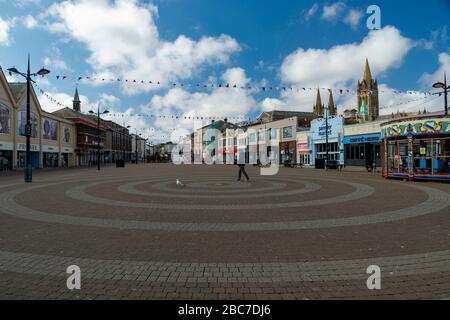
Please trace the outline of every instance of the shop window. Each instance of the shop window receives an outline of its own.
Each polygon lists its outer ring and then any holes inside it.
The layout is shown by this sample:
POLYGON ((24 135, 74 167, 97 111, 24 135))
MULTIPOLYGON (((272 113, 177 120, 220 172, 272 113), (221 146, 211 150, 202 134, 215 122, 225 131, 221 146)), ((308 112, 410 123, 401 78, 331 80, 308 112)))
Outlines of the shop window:
POLYGON ((450 174, 450 139, 434 139, 433 142, 433 171, 434 174, 450 174))
POLYGON ((283 138, 291 138, 292 136, 292 127, 287 127, 283 128, 283 138))

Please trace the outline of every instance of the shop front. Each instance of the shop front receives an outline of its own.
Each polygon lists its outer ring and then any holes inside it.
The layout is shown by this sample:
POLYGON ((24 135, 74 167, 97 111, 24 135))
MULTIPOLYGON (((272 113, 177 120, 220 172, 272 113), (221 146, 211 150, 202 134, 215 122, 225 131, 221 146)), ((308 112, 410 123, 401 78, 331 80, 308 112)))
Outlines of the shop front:
POLYGON ((380 151, 381 137, 381 133, 371 133, 373 134, 368 134, 353 136, 344 136, 345 160, 345 164, 353 166, 372 166, 374 165, 378 168, 381 164, 381 155, 380 151))
POLYGON ((298 164, 303 165, 309 165, 311 162, 311 151, 308 143, 297 143, 297 158, 298 164))
POLYGON ((384 177, 399 178, 411 180, 431 180, 450 181, 450 118, 439 116, 424 116, 415 118, 404 118, 382 124, 382 173, 384 177))
POLYGON ((59 148, 52 146, 46 146, 44 145, 42 149, 43 150, 42 154, 43 156, 42 160, 43 166, 43 168, 55 168, 59 166, 59 148))
POLYGON ((309 131, 304 130, 306 131, 303 131, 297 132, 297 143, 296 147, 297 151, 297 163, 300 165, 310 165, 311 163, 311 149, 309 145, 309 136, 308 138, 309 131))
POLYGON ((296 141, 288 141, 286 142, 282 142, 279 144, 280 160, 280 164, 290 163, 292 164, 296 163, 296 141))
POLYGON ((0 172, 3 171, 8 171, 12 170, 13 164, 13 143, 9 142, 0 142, 0 172))
POLYGON ((72 148, 63 147, 62 149, 61 147, 61 167, 68 167, 73 165, 73 163, 74 149, 72 148))
MULTIPOLYGON (((17 168, 20 169, 24 169, 26 165, 26 144, 24 143, 18 143, 17 146, 17 168)), ((30 147, 31 158, 31 162, 32 168, 37 169, 41 168, 40 167, 40 146, 36 144, 31 144, 30 147)))
POLYGON ((316 160, 320 162, 326 159, 328 152, 328 160, 338 161, 340 165, 344 163, 343 126, 344 122, 343 117, 340 116, 331 118, 330 117, 327 122, 323 118, 314 119, 312 122, 311 120, 310 138, 312 149, 311 158, 311 164, 316 164, 316 160), (328 129, 327 127, 327 123, 328 121, 328 129))

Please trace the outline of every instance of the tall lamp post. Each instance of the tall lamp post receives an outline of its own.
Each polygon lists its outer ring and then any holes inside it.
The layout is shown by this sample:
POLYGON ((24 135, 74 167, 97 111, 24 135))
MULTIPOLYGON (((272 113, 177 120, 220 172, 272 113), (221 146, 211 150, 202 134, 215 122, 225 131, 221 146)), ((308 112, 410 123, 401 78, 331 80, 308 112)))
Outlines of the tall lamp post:
MULTIPOLYGON (((100 169, 100 136, 101 138, 100 129, 100 115, 109 113, 109 111, 108 110, 104 110, 101 114, 100 111, 100 107, 98 104, 97 109, 97 162, 98 172, 100 169)), ((95 114, 95 112, 91 110, 88 112, 91 114, 95 114)))
POLYGON ((448 114, 448 100, 447 96, 448 92, 448 89, 450 89, 450 86, 447 86, 446 75, 446 73, 444 73, 444 83, 440 82, 433 84, 433 87, 439 89, 444 89, 445 110, 445 116, 449 115, 448 114))
POLYGON ((50 71, 44 68, 35 73, 30 73, 30 56, 28 53, 28 61, 27 72, 23 73, 18 70, 14 67, 9 69, 8 70, 10 74, 14 73, 22 76, 26 79, 27 83, 27 91, 26 114, 26 123, 25 127, 26 145, 26 165, 24 173, 24 180, 27 184, 32 182, 32 176, 31 153, 31 146, 30 142, 32 127, 31 122, 30 99, 31 86, 31 82, 34 82, 31 77, 38 76, 42 76, 46 75, 50 73, 50 71))
MULTIPOLYGON (((126 147, 124 145, 123 150, 123 160, 125 163, 126 153, 126 149, 125 151, 126 147)), ((132 128, 131 127, 131 126, 127 126, 126 129, 132 128)), ((126 145, 128 145, 127 142, 126 145)))
POLYGON ((325 120, 326 142, 326 152, 325 165, 325 169, 327 164, 327 163, 329 159, 329 142, 328 125, 328 107, 325 107, 325 120))
POLYGON ((135 152, 136 164, 138 164, 138 137, 139 137, 143 134, 139 134, 138 136, 137 129, 135 129, 136 134, 135 135, 135 152))

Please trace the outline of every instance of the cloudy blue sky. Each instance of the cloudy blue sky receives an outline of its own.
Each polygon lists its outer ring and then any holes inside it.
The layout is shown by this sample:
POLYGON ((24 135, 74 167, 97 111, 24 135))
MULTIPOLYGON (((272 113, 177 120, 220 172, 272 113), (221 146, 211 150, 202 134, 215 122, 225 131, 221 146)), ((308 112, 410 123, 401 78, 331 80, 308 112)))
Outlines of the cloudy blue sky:
MULTIPOLYGON (((275 1, 165 0, 143 1, 123 0, 111 1, 103 0, 53 1, 37 0, 0 1, 0 65, 4 69, 14 66, 25 70, 27 53, 31 54, 33 68, 48 67, 52 72, 46 79, 39 79, 38 86, 62 103, 70 105, 75 87, 79 88, 85 112, 98 103, 111 110, 118 122, 132 125, 154 140, 166 140, 173 130, 178 134, 193 130, 194 122, 183 117, 210 117, 235 119, 256 117, 261 111, 274 109, 311 111, 316 92, 294 88, 342 88, 355 90, 357 80, 362 77, 365 58, 369 59, 373 75, 379 80, 382 112, 411 111, 426 107, 429 111, 442 109, 443 99, 431 99, 419 94, 395 94, 393 90, 430 92, 430 83, 442 79, 444 70, 450 71, 449 21, 450 15, 450 2, 445 0, 415 1, 275 1), (367 28, 367 6, 377 4, 381 10, 381 29, 372 31, 367 28), (249 87, 294 87, 292 91, 217 88, 218 83, 249 87), (153 84, 130 84, 114 81, 76 80, 80 75, 102 79, 152 80, 153 84), (197 84, 216 84, 215 88, 198 88, 197 84), (57 75, 69 77, 64 81, 55 79, 57 75), (133 114, 147 115, 136 118, 133 114), (174 82, 185 86, 172 86, 174 82)), ((339 111, 356 107, 356 97, 351 94, 336 95, 339 111)), ((60 107, 43 96, 39 96, 43 108, 52 112, 60 107)), ((329 97, 326 89, 321 91, 325 101, 329 97)), ((11 81, 18 80, 8 76, 11 81)))

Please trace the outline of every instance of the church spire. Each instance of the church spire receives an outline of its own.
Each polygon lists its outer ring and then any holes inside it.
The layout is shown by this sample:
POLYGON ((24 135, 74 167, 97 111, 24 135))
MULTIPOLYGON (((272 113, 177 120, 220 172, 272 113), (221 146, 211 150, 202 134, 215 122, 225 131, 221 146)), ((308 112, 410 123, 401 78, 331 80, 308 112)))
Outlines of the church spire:
POLYGON ((318 88, 317 90, 316 103, 313 108, 314 110, 315 115, 320 117, 321 116, 323 115, 323 105, 321 99, 320 93, 320 89, 318 88))
POLYGON ((328 108, 331 115, 337 115, 337 111, 335 105, 334 106, 334 101, 332 91, 333 90, 329 89, 329 93, 328 108))
POLYGON ((79 96, 78 89, 77 87, 74 95, 73 106, 73 110, 77 111, 79 112, 81 108, 80 109, 81 103, 79 96))
POLYGON ((364 77, 363 79, 365 80, 367 84, 371 84, 370 83, 372 79, 372 76, 369 64, 367 57, 365 63, 364 77))

